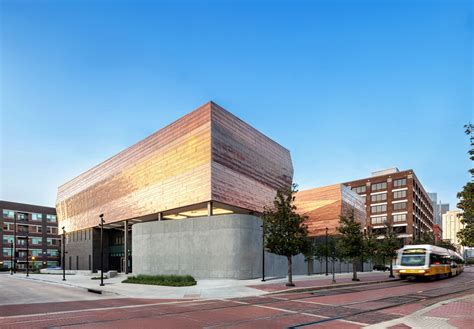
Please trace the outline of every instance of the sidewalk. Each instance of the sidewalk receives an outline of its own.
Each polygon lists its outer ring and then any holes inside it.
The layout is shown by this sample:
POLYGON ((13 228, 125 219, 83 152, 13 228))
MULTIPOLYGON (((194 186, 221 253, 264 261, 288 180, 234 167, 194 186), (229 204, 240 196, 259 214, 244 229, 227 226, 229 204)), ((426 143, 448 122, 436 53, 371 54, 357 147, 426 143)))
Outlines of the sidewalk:
MULTIPOLYGON (((256 296, 264 295, 270 292, 285 291, 302 288, 315 287, 321 288, 326 287, 334 287, 335 285, 331 283, 333 276, 317 275, 310 276, 302 275, 293 276, 296 287, 290 288, 285 286, 286 278, 268 278, 268 281, 262 283, 260 279, 244 280, 217 279, 211 280, 198 280, 197 285, 188 287, 171 287, 148 285, 121 283, 127 276, 124 274, 119 274, 113 278, 104 280, 105 286, 99 287, 100 280, 92 280, 91 277, 97 277, 97 274, 91 275, 66 275, 66 281, 62 281, 62 275, 40 274, 30 274, 29 278, 25 277, 24 273, 8 276, 12 279, 25 280, 31 280, 54 284, 69 286, 85 289, 92 289, 115 298, 119 297, 165 299, 200 298, 230 298, 256 296)), ((378 272, 357 273, 361 281, 355 284, 368 283, 372 281, 389 281, 388 273, 378 272)), ((336 274, 337 285, 342 284, 342 285, 351 284, 352 273, 344 273, 342 274, 336 274)))
POLYGON ((365 327, 366 328, 374 329, 383 328, 397 329, 412 328, 440 329, 459 328, 472 328, 474 323, 474 294, 467 296, 443 301, 422 309, 402 318, 396 319, 365 327))
POLYGON ((332 284, 332 274, 327 275, 300 276, 294 277, 295 287, 285 287, 286 278, 276 282, 272 280, 256 285, 248 285, 250 287, 266 291, 267 292, 293 291, 299 291, 312 288, 320 288, 335 287, 351 285, 359 285, 370 282, 383 281, 390 281, 398 279, 389 279, 389 272, 358 272, 357 275, 360 281, 352 282, 352 273, 336 274, 336 283, 332 284))

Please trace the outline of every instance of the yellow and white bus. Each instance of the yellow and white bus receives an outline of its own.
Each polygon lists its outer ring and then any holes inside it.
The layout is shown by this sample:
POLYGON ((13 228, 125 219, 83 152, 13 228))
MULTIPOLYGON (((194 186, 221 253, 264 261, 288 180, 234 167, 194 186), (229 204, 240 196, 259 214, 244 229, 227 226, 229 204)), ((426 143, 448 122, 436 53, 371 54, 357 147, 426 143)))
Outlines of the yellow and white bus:
POLYGON ((431 245, 407 245, 397 251, 397 257, 394 269, 401 279, 409 277, 428 277, 437 278, 454 276, 460 274, 463 270, 464 259, 459 254, 451 250, 431 245))

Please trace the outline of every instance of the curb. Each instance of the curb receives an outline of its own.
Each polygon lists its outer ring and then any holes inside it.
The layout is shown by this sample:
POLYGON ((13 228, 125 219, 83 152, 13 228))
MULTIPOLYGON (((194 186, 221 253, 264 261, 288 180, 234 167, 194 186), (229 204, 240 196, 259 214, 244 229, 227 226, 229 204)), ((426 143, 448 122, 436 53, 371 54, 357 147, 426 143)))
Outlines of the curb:
POLYGON ((265 295, 279 294, 288 293, 294 293, 311 291, 326 290, 341 288, 348 287, 354 287, 358 286, 376 284, 390 282, 396 282, 402 279, 397 279, 382 280, 370 281, 353 283, 349 283, 331 284, 323 286, 315 286, 296 288, 290 288, 288 289, 269 292, 265 295))
POLYGON ((99 289, 91 288, 86 287, 73 284, 66 282, 60 281, 62 282, 51 281, 38 278, 28 277, 15 277, 15 276, 11 278, 22 280, 33 281, 42 282, 50 284, 74 288, 86 291, 86 292, 99 294, 104 295, 110 295, 124 297, 123 295, 118 294, 118 293, 103 289, 99 289))

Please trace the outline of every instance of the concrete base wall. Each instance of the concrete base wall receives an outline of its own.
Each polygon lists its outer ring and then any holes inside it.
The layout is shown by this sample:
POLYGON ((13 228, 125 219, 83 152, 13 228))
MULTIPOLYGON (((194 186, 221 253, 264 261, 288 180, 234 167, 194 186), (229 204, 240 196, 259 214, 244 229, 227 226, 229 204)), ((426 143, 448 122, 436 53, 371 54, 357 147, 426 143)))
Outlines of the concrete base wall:
MULTIPOLYGON (((188 219, 149 222, 132 225, 132 241, 133 274, 190 274, 197 278, 222 278, 245 279, 260 277, 262 272, 262 239, 261 218, 249 215, 232 214, 226 215, 188 219)), ((266 253, 266 276, 286 276, 287 266, 286 258, 266 253)), ((293 260, 293 269, 295 274, 303 274, 307 272, 307 266, 302 256, 298 255, 293 260)))
MULTIPOLYGON (((200 279, 209 278, 220 278, 245 279, 258 278, 262 276, 262 236, 261 219, 250 215, 232 214, 225 215, 176 220, 157 221, 134 224, 132 228, 132 242, 133 274, 177 274, 184 275, 188 274, 200 279)), ((283 277, 287 275, 287 258, 266 252, 265 257, 265 277, 283 277)), ((308 274, 308 264, 302 255, 293 256, 293 274, 308 274)), ((309 264, 309 271, 313 274, 325 272, 325 263, 316 260, 309 264)), ((351 264, 337 262, 335 266, 335 273, 352 271, 351 264)), ((333 270, 329 262, 329 273, 333 270)))

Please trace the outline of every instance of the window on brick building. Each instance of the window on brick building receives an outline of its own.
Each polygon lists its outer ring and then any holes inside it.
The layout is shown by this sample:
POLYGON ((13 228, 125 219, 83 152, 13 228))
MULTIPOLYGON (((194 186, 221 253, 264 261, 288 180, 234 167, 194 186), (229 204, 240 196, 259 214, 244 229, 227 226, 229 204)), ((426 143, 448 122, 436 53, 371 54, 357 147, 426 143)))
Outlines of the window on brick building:
POLYGON ((402 222, 406 221, 406 214, 398 214, 393 216, 393 222, 402 222))
POLYGON ((382 194, 371 195, 371 202, 379 202, 386 201, 387 199, 387 195, 386 193, 382 193, 382 194))
POLYGON ((393 205, 393 209, 395 210, 399 210, 406 209, 407 203, 405 202, 397 202, 399 203, 394 203, 393 205))
POLYGON ((395 187, 407 186, 406 185, 406 178, 402 178, 404 179, 398 179, 393 181, 394 188, 395 187))
POLYGON ((365 193, 366 191, 366 186, 364 185, 365 186, 354 187, 351 189, 357 193, 362 194, 360 193, 365 193))
POLYGON ((382 224, 386 222, 387 218, 386 216, 379 216, 377 217, 372 217, 371 219, 371 223, 374 224, 382 224))
POLYGON ((406 198, 407 192, 408 191, 405 190, 401 191, 397 191, 393 192, 393 198, 396 199, 406 198))
POLYGON ((379 205, 375 206, 372 206, 371 209, 371 213, 379 213, 386 212, 387 208, 387 205, 379 205))
POLYGON ((377 183, 372 185, 371 187, 372 191, 384 190, 387 189, 387 183, 385 182, 381 182, 383 183, 377 183))

